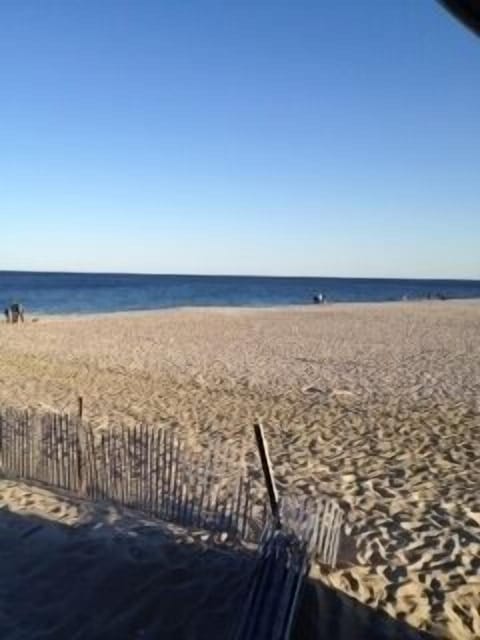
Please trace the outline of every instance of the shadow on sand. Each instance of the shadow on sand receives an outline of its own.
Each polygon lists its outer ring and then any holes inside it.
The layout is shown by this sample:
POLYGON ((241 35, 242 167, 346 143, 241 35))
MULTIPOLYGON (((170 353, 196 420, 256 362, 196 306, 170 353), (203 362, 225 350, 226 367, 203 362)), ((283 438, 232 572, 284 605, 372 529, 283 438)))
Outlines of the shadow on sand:
MULTIPOLYGON (((254 563, 251 554, 176 542, 158 527, 140 525, 134 530, 120 533, 114 526, 89 522, 70 527, 35 516, 15 514, 4 507, 0 511, 0 639, 10 640, 228 640, 246 598, 254 563)), ((319 584, 309 583, 304 593, 294 635, 295 640, 371 640, 421 638, 426 637, 319 584)))

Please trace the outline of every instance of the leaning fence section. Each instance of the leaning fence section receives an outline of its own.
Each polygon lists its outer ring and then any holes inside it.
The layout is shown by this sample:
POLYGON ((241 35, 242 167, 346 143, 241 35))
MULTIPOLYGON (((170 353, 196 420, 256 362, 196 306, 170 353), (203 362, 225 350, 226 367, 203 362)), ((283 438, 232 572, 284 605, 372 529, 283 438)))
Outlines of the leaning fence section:
POLYGON ((325 498, 316 503, 309 497, 288 497, 279 502, 278 517, 268 520, 259 545, 255 568, 245 603, 232 635, 233 640, 289 640, 291 635, 299 605, 302 591, 311 563, 315 559, 325 564, 335 565, 342 521, 342 512, 338 504, 333 500, 325 498))
POLYGON ((307 540, 301 536, 292 535, 283 530, 279 530, 267 525, 258 552, 256 564, 246 601, 235 629, 232 635, 233 640, 288 640, 291 636, 305 578, 308 573, 310 560, 307 540))
POLYGON ((343 511, 337 501, 324 495, 314 499, 310 496, 285 496, 280 504, 282 528, 287 533, 304 541, 308 555, 322 564, 334 568, 336 565, 343 521, 343 511))

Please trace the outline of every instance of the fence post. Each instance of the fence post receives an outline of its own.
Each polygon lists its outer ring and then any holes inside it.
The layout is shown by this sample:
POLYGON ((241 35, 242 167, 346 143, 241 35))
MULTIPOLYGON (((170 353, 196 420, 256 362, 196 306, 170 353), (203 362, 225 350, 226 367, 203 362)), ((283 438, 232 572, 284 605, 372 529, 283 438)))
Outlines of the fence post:
POLYGON ((278 493, 276 487, 267 445, 264 435, 261 423, 256 423, 254 426, 256 441, 259 452, 267 489, 268 493, 271 510, 274 522, 277 529, 281 528, 278 493))

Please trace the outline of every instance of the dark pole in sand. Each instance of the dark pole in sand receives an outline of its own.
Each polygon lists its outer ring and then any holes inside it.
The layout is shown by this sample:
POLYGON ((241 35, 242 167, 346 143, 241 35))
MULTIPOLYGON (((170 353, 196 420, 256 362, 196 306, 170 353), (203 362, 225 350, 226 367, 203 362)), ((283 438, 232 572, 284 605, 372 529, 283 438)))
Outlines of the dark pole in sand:
POLYGON ((256 441, 259 452, 266 484, 269 498, 272 515, 277 529, 281 529, 278 494, 276 487, 267 445, 265 439, 261 423, 256 423, 254 426, 256 441))
POLYGON ((84 397, 80 396, 78 398, 78 417, 81 419, 83 416, 83 398, 84 397))

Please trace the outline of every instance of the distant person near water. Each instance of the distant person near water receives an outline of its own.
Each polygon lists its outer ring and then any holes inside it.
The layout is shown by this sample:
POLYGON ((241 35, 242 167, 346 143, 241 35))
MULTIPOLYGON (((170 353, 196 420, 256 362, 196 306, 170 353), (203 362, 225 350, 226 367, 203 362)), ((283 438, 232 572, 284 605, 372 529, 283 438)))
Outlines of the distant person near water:
POLYGON ((20 320, 23 324, 24 320, 24 307, 19 303, 15 302, 10 305, 10 319, 11 323, 16 324, 20 320))
POLYGON ((10 321, 10 310, 7 306, 4 310, 5 320, 6 318, 6 323, 9 323, 10 321))
POLYGON ((324 304, 326 301, 326 295, 320 292, 321 293, 316 294, 313 296, 313 300, 314 304, 324 304))

